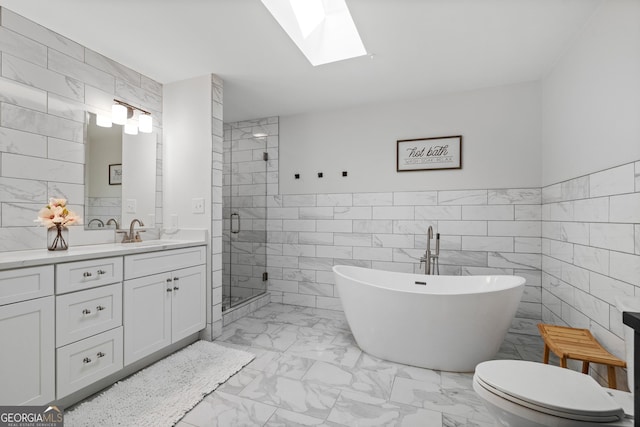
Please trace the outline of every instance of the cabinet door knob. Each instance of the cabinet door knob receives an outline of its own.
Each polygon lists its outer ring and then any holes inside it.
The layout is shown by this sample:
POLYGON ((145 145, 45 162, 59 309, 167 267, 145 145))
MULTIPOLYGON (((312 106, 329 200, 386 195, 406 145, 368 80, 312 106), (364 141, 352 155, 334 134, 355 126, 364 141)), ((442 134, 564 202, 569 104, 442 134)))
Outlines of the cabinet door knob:
POLYGON ((95 308, 99 311, 102 311, 106 309, 106 307, 100 305, 95 308))
POLYGON ((83 315, 87 315, 91 314, 91 310, 89 309, 83 309, 82 313, 83 315))
POLYGON ((98 358, 101 358, 105 356, 105 353, 102 352, 98 352, 97 355, 98 358))
POLYGON ((97 271, 97 274, 100 275, 106 274, 106 271, 101 269, 97 271))
POLYGON ((179 290, 179 287, 178 286, 174 286, 173 289, 175 291, 179 290))
POLYGON ((91 277, 92 275, 92 273, 90 272, 84 272, 83 275, 83 277, 91 277))
POLYGON ((175 277, 174 276, 173 281, 178 281, 179 279, 179 277, 175 277))
POLYGON ((172 288, 168 288, 167 287, 166 292, 172 292, 172 288))
POLYGON ((166 281, 168 283, 172 282, 173 279, 169 278, 167 278, 166 281))
POLYGON ((91 363, 92 361, 89 357, 85 357, 83 360, 83 363, 86 364, 91 363))

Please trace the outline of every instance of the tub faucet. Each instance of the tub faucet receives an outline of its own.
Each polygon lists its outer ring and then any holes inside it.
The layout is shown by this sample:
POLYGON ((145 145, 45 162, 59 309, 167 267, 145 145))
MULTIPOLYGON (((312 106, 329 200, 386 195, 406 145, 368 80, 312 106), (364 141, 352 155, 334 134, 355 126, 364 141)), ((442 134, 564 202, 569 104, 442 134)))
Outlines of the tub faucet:
POLYGON ((432 253, 431 248, 431 241, 433 238, 433 230, 432 226, 429 226, 427 232, 427 240, 426 251, 424 256, 420 258, 420 263, 425 263, 425 274, 428 275, 435 274, 439 274, 439 263, 438 263, 440 244, 440 235, 438 232, 436 235, 436 244, 435 253, 432 253))
POLYGON ((114 218, 109 218, 107 222, 106 221, 106 225, 110 225, 113 224, 115 225, 115 229, 119 229, 119 225, 118 221, 114 218))

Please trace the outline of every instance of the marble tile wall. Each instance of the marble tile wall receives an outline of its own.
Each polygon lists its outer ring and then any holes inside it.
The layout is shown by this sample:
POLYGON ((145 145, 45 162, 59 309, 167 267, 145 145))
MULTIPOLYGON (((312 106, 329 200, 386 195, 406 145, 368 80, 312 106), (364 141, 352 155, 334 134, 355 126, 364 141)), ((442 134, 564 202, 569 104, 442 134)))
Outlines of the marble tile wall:
POLYGON ((509 189, 409 192, 279 195, 267 197, 268 215, 267 261, 271 298, 274 302, 337 310, 342 310, 334 285, 332 265, 344 264, 411 273, 423 272, 419 260, 426 250, 426 230, 431 225, 441 236, 440 273, 457 275, 488 274, 521 275, 527 279, 527 285, 511 330, 537 335, 536 324, 541 318, 541 189, 509 189))
POLYGON ((542 316, 544 321, 589 329, 608 350, 620 357, 624 356, 623 326, 621 315, 615 307, 617 296, 640 296, 640 162, 636 161, 542 188, 542 316))
POLYGON ((211 246, 211 309, 205 334, 207 339, 214 339, 220 335, 222 330, 222 231, 223 227, 222 212, 222 197, 223 143, 223 92, 224 82, 219 76, 212 74, 211 98, 212 126, 212 192, 211 197, 212 203, 211 246))
MULTIPOLYGON (((0 252, 45 247, 45 230, 33 222, 39 209, 44 206, 50 197, 66 197, 72 209, 84 217, 84 140, 86 111, 109 110, 114 97, 152 112, 155 130, 158 134, 157 161, 156 225, 161 228, 162 208, 161 185, 162 157, 161 135, 162 119, 162 85, 157 82, 71 40, 22 17, 5 8, 0 8, 0 252)), ((83 231, 74 226, 73 234, 88 234, 83 231)), ((90 237, 82 235, 78 239, 85 242, 90 237)))
MULTIPOLYGON (((223 203, 223 300, 230 301, 243 300, 266 291, 266 284, 261 278, 266 269, 266 248, 267 218, 266 195, 278 194, 278 143, 279 121, 277 116, 263 119, 224 124, 223 185, 222 193, 223 203), (240 233, 231 233, 231 213, 239 214, 240 233), (254 137, 259 133, 269 135, 266 137, 254 137), (263 156, 266 151, 269 158, 265 163, 263 156)), ((234 230, 239 225, 234 217, 234 230)))

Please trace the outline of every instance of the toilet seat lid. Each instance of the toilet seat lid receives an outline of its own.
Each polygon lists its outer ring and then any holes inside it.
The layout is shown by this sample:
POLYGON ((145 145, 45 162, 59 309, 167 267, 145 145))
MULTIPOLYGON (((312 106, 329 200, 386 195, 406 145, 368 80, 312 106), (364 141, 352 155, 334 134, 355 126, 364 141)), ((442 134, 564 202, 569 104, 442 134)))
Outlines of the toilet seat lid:
POLYGON ((623 408, 591 377, 569 369, 534 362, 511 360, 497 360, 480 363, 476 368, 476 380, 486 389, 492 390, 502 397, 544 413, 576 420, 607 422, 624 418, 623 408))

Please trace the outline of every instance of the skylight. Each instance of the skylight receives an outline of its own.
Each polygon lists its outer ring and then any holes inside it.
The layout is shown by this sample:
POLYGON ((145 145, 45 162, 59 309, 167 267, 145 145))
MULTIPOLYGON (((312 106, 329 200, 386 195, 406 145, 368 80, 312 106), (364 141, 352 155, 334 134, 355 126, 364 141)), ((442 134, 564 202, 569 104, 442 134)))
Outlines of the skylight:
POLYGON ((307 38, 325 19, 326 15, 323 4, 323 0, 289 0, 301 32, 303 38, 307 38))
POLYGON ((313 66, 329 63, 365 55, 366 51, 344 0, 261 0, 280 25, 303 53, 313 66))

